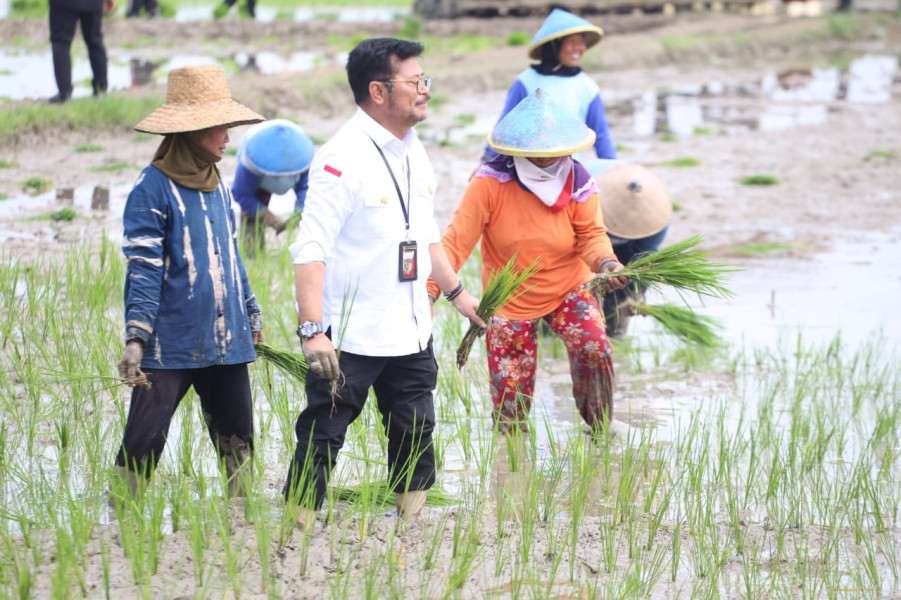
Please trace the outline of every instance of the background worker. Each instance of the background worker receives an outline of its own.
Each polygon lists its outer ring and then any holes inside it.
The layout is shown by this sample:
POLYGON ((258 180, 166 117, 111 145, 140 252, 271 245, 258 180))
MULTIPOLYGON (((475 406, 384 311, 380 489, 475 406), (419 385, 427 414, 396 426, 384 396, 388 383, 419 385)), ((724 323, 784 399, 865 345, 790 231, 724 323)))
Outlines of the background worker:
POLYGON ((299 214, 303 209, 308 186, 308 171, 313 158, 314 146, 309 136, 296 123, 283 119, 272 119, 251 127, 242 138, 237 154, 238 164, 231 191, 241 210, 241 218, 246 252, 251 256, 265 247, 265 228, 269 227, 280 233, 285 229, 291 217, 277 215, 268 209, 272 195, 282 195, 293 189, 295 196, 295 214, 299 214))
MULTIPOLYGON (((509 90, 499 120, 512 110, 517 104, 540 88, 550 96, 558 105, 574 114, 595 133, 594 150, 598 158, 616 159, 616 151, 606 118, 604 106, 597 83, 581 69, 580 64, 585 51, 599 43, 605 33, 601 28, 573 14, 561 9, 553 9, 533 38, 528 50, 529 58, 539 61, 520 73, 509 90)), ((496 154, 489 145, 485 148, 484 161, 493 158, 496 154)))
MULTIPOLYGON (((657 175, 641 165, 625 163, 618 161, 596 159, 585 163, 586 168, 595 177, 599 190, 604 223, 618 260, 625 265, 639 255, 659 250, 667 232, 672 212, 672 201, 665 185, 657 175)), ((631 316, 635 314, 636 304, 644 301, 646 286, 631 280, 626 287, 606 292, 603 297, 603 307, 608 337, 619 339, 626 334, 631 316)))
POLYGON ((115 7, 115 0, 49 0, 49 26, 54 72, 58 93, 49 99, 49 103, 64 103, 70 99, 73 91, 72 79, 71 47, 77 27, 80 23, 83 38, 88 50, 89 61, 93 75, 92 86, 94 97, 105 93, 108 87, 107 70, 107 56, 102 33, 103 13, 112 14, 115 7))

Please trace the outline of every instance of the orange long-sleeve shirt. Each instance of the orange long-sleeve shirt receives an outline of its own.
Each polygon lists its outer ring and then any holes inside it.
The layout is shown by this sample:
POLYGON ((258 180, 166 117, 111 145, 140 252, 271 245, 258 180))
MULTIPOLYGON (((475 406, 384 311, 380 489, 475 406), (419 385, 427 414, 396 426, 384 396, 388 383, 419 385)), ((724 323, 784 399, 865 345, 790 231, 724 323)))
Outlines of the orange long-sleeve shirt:
MULTIPOLYGON (((542 317, 558 307, 568 292, 590 280, 602 261, 616 258, 604 226, 597 193, 592 193, 585 202, 572 201, 559 212, 553 212, 530 192, 524 189, 514 180, 502 183, 493 177, 477 177, 472 179, 442 239, 442 244, 455 270, 459 270, 480 238, 483 262, 482 285, 484 290, 489 275, 501 269, 513 254, 517 254, 516 269, 523 270, 538 256, 541 270, 524 285, 529 289, 498 311, 499 315, 509 319, 524 320, 542 317)), ((430 281, 429 292, 434 298, 438 293, 438 287, 430 281)))

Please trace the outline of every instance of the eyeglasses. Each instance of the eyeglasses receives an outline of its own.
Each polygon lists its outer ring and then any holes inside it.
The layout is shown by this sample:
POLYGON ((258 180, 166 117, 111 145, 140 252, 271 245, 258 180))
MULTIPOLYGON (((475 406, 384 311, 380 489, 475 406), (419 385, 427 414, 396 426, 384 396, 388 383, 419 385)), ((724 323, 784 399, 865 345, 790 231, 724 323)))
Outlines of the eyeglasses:
POLYGON ((418 93, 422 94, 430 91, 433 77, 424 74, 416 78, 404 79, 386 79, 381 81, 386 82, 403 82, 415 84, 418 93))

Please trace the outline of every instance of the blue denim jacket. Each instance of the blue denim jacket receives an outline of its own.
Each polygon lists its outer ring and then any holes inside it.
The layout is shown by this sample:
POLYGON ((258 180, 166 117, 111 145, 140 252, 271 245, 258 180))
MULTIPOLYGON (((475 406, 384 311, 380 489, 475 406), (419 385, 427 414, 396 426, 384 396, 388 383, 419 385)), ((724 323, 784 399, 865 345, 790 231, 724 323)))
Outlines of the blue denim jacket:
POLYGON ((244 266, 238 251, 232 198, 222 181, 214 192, 202 192, 180 186, 151 164, 142 171, 128 197, 123 214, 123 251, 127 260, 127 271, 124 291, 125 305, 126 340, 140 339, 145 345, 141 368, 175 369, 246 363, 256 359, 251 330, 262 329, 260 311, 250 287, 244 266))

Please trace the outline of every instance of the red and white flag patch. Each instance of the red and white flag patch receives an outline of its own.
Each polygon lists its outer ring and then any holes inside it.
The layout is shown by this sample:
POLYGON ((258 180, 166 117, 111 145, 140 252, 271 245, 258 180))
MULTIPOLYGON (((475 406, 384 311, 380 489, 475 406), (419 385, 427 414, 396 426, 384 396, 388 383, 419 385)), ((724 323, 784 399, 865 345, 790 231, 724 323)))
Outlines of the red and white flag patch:
POLYGON ((325 165, 324 168, 325 171, 335 176, 340 178, 342 174, 343 173, 339 170, 335 168, 330 165, 325 165))

